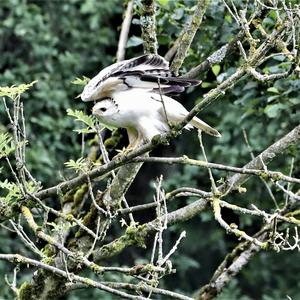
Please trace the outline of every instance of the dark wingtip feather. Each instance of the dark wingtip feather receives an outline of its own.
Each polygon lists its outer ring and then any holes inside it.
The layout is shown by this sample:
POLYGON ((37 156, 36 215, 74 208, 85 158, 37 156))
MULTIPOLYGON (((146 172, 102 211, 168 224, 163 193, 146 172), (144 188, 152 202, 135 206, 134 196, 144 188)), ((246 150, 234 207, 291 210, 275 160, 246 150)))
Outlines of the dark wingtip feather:
POLYGON ((177 77, 173 77, 157 76, 151 74, 146 74, 141 76, 141 80, 146 81, 155 82, 159 83, 164 84, 176 85, 186 87, 199 85, 201 82, 201 81, 193 79, 189 79, 177 77))
POLYGON ((163 66, 167 66, 168 64, 166 60, 162 57, 158 55, 148 55, 148 61, 144 63, 151 65, 152 66, 158 66, 156 67, 163 66))
POLYGON ((201 84, 202 82, 202 80, 190 79, 188 79, 188 82, 190 82, 191 86, 196 86, 201 84))
POLYGON ((127 76, 142 76, 144 73, 144 71, 136 70, 133 71, 127 70, 123 71, 119 71, 113 74, 116 78, 117 75, 119 78, 123 78, 127 76))
POLYGON ((175 85, 173 86, 172 86, 164 88, 158 89, 160 88, 155 88, 154 87, 153 92, 160 93, 160 92, 165 95, 168 94, 179 94, 185 91, 185 88, 181 86, 175 85))
POLYGON ((146 54, 133 59, 122 67, 123 71, 124 70, 136 67, 136 66, 144 64, 144 65, 148 65, 156 67, 168 68, 168 62, 162 57, 158 55, 152 54, 146 54))
POLYGON ((138 65, 145 63, 149 60, 149 55, 143 55, 141 56, 131 60, 130 63, 126 64, 123 68, 125 69, 129 69, 138 65))

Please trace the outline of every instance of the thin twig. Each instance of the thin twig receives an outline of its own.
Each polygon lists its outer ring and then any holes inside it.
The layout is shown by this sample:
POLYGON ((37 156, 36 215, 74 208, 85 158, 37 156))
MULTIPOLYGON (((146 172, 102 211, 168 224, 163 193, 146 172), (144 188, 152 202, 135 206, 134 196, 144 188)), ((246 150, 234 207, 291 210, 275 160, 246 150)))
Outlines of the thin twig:
POLYGON ((129 32, 132 18, 133 14, 133 6, 134 2, 135 1, 132 0, 128 1, 126 10, 125 12, 123 21, 120 34, 118 45, 117 55, 117 62, 124 60, 125 56, 125 51, 129 32))

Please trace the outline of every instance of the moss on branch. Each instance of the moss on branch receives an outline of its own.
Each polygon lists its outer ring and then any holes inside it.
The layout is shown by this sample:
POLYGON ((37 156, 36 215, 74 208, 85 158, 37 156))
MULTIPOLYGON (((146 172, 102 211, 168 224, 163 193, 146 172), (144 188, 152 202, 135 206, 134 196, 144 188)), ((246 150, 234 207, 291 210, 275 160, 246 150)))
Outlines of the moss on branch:
POLYGON ((103 246, 97 251, 94 254, 95 261, 96 260, 104 259, 118 255, 121 252, 126 248, 130 246, 136 245, 136 246, 144 248, 146 247, 145 242, 148 232, 147 227, 146 225, 142 225, 136 226, 130 225, 132 226, 127 227, 125 234, 119 238, 108 244, 103 246))
POLYGON ((198 2, 194 13, 192 17, 191 21, 188 25, 183 35, 182 35, 180 43, 176 54, 171 66, 172 71, 176 74, 178 74, 178 72, 186 56, 196 33, 201 23, 207 7, 209 3, 209 0, 198 0, 198 2))
POLYGON ((146 53, 153 54, 157 54, 157 47, 158 45, 156 35, 156 30, 155 9, 155 1, 153 0, 143 0, 141 1, 142 5, 140 21, 142 32, 142 38, 144 42, 143 44, 144 46, 144 52, 146 53))

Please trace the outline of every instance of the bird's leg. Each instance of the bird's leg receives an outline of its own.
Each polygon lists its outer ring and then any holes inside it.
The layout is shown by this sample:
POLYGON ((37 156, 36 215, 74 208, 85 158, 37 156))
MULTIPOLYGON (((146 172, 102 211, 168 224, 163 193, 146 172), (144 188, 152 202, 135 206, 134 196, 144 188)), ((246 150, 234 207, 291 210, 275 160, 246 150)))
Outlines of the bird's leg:
POLYGON ((143 141, 143 137, 138 133, 138 135, 133 138, 135 139, 129 139, 130 142, 126 149, 125 148, 126 153, 127 153, 135 149, 141 145, 143 141))
POLYGON ((133 133, 131 130, 127 130, 129 143, 126 149, 134 149, 136 144, 137 138, 138 140, 138 135, 133 133))
POLYGON ((132 150, 136 148, 141 145, 143 141, 143 137, 139 134, 138 135, 134 142, 129 144, 127 148, 127 149, 132 150))
POLYGON ((129 144, 126 149, 129 151, 130 151, 137 147, 139 144, 140 135, 138 131, 134 129, 128 128, 127 127, 127 132, 128 136, 129 144))
POLYGON ((124 149, 118 151, 119 153, 113 158, 118 158, 129 153, 140 145, 141 141, 141 138, 139 134, 136 130, 128 128, 127 127, 127 132, 128 136, 129 144, 126 148, 122 148, 124 149))

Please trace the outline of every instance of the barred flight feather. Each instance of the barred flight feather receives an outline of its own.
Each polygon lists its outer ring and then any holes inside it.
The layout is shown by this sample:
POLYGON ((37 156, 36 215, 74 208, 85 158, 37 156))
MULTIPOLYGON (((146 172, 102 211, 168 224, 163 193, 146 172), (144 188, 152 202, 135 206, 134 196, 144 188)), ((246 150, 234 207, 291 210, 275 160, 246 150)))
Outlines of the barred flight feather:
POLYGON ((113 97, 114 94, 127 89, 136 88, 146 89, 146 91, 167 94, 182 93, 185 87, 197 85, 201 82, 198 80, 175 77, 169 69, 169 63, 162 57, 158 55, 144 55, 139 57, 117 63, 114 64, 104 69, 93 78, 90 81, 85 87, 81 95, 83 102, 100 100, 106 97, 113 97))

